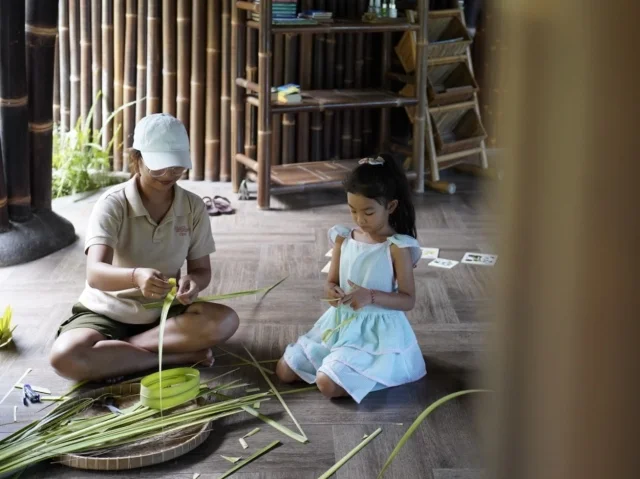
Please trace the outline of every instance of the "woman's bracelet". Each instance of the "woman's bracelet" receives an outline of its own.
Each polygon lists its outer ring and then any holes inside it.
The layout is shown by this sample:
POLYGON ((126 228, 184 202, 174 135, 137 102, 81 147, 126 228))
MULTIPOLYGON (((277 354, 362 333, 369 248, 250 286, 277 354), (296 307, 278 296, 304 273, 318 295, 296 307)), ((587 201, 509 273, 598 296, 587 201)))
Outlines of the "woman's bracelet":
POLYGON ((133 268, 131 275, 131 279, 132 285, 136 288, 138 288, 138 286, 135 281, 135 272, 137 269, 138 268, 133 268))

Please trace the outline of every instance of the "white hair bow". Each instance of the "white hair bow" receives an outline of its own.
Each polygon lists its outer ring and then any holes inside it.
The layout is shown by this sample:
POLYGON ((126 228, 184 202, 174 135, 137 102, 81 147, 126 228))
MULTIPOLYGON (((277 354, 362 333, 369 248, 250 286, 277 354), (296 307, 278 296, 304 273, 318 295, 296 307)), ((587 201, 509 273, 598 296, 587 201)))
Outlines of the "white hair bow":
POLYGON ((369 163, 368 164, 376 166, 379 165, 383 165, 385 162, 384 157, 383 159, 380 155, 376 158, 370 158, 372 157, 364 158, 360 159, 359 162, 360 165, 369 163))

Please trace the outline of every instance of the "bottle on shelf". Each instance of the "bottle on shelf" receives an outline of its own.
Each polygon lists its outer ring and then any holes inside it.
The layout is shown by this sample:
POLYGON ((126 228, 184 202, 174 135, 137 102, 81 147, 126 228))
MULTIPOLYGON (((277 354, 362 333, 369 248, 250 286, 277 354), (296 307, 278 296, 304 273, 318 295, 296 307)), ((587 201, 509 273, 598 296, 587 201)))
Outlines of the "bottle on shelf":
POLYGON ((396 2, 395 0, 391 0, 389 4, 388 11, 388 16, 391 18, 397 18, 397 11, 396 2))

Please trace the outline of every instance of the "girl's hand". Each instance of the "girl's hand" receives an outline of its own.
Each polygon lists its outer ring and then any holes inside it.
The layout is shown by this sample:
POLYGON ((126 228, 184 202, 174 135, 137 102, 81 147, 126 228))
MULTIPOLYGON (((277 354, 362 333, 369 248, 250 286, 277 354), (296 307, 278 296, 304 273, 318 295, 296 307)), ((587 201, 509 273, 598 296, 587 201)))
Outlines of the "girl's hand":
POLYGON ((176 298, 180 303, 184 305, 188 305, 192 304, 197 297, 200 291, 198 286, 194 280, 192 279, 190 275, 186 275, 183 277, 181 277, 178 283, 178 293, 176 298))
POLYGON ((372 298, 371 291, 356 284, 348 280, 348 285, 354 288, 352 292, 346 295, 342 298, 341 303, 350 306, 353 310, 358 310, 372 303, 372 298))
POLYGON ((344 291, 337 285, 332 283, 328 283, 325 288, 325 292, 327 299, 337 300, 330 303, 335 306, 339 304, 339 302, 345 295, 344 291))
POLYGON ((161 299, 165 297, 167 293, 171 290, 171 286, 161 272, 157 270, 149 268, 136 268, 134 272, 134 282, 140 290, 145 298, 161 299))

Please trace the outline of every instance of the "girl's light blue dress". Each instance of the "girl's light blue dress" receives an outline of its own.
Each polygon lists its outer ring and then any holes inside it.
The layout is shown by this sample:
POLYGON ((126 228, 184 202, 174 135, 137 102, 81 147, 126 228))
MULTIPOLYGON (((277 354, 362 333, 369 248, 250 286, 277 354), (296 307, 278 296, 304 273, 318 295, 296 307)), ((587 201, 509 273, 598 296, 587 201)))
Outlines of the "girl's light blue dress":
MULTIPOLYGON (((358 404, 370 392, 415 381, 426 375, 425 363, 415 335, 404 312, 386 309, 375 305, 369 305, 357 311, 347 306, 331 307, 315 324, 311 330, 285 349, 284 358, 289 367, 301 378, 308 383, 315 383, 317 373, 322 372, 347 391, 358 404), (323 342, 322 336, 325 331, 338 327, 341 322, 352 318, 323 342)), ((365 288, 386 292, 397 291, 390 249, 392 244, 402 248, 410 248, 413 265, 417 263, 422 255, 417 239, 404 235, 393 235, 385 243, 370 244, 353 240, 352 229, 343 226, 334 226, 329 232, 330 243, 334 246, 337 236, 345 237, 341 249, 340 268, 339 272, 341 289, 349 292, 348 280, 365 288)))

